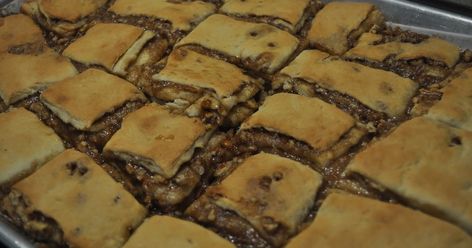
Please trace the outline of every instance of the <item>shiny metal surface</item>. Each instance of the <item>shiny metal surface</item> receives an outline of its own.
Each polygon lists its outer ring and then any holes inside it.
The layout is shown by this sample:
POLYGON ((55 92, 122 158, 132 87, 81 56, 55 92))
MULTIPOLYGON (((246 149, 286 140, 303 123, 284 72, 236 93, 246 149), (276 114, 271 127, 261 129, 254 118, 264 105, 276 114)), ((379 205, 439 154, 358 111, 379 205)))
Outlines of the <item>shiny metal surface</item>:
MULTIPOLYGON (((452 12, 439 9, 404 0, 340 0, 345 1, 370 2, 376 4, 386 16, 389 25, 398 26, 402 28, 420 33, 437 36, 453 42, 463 48, 467 48, 472 49, 472 18, 452 12)), ((33 246, 27 239, 8 224, 0 217, 0 242, 11 248, 32 248, 33 246)), ((21 0, 0 0, 0 14, 4 15, 18 12, 21 0)), ((332 0, 321 0, 324 2, 329 2, 332 0)), ((460 2, 460 0, 455 1, 460 2)))

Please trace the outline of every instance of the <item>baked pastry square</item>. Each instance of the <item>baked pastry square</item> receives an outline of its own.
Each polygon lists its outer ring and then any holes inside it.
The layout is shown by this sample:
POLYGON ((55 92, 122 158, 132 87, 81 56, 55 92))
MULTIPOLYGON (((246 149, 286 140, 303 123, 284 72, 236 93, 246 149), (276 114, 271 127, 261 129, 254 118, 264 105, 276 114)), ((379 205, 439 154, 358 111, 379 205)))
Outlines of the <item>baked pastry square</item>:
POLYGON ((61 35, 72 35, 80 28, 88 23, 88 17, 97 12, 100 8, 106 4, 107 0, 29 0, 24 3, 21 8, 22 11, 33 17, 44 27, 61 35))
POLYGON ((165 67, 157 74, 153 75, 154 82, 146 88, 147 93, 157 99, 168 103, 167 105, 176 109, 180 109, 188 115, 193 117, 198 116, 202 118, 205 123, 210 123, 217 126, 222 120, 235 105, 247 102, 262 88, 262 80, 257 80, 247 75, 240 69, 236 66, 227 62, 203 55, 189 49, 183 48, 174 50, 169 56, 165 67))
POLYGON ((216 8, 214 4, 202 1, 182 1, 184 2, 161 0, 144 0, 140 1, 128 0, 117 0, 108 10, 121 16, 146 16, 156 18, 165 22, 170 22, 172 31, 178 31, 178 30, 187 32, 191 30, 191 28, 199 23, 211 14, 215 12, 216 8))
POLYGON ((22 45, 31 45, 45 42, 42 33, 41 29, 37 26, 31 18, 25 15, 19 14, 0 18, 0 53, 6 52, 11 49, 17 48, 22 45))
POLYGON ((278 93, 267 98, 258 111, 249 117, 241 126, 241 131, 240 135, 248 142, 263 149, 269 147, 274 148, 279 152, 298 156, 313 162, 317 166, 322 166, 332 159, 344 153, 361 139, 366 132, 363 128, 357 127, 355 119, 333 105, 324 102, 318 99, 287 93, 278 93), (288 137, 293 140, 291 142, 284 142, 285 138, 280 136, 288 137), (302 144, 293 145, 294 141, 302 144))
POLYGON ((111 72, 121 75, 125 75, 128 67, 137 57, 145 44, 155 36, 153 32, 144 30, 144 29, 130 25, 114 23, 99 23, 90 28, 85 35, 81 37, 71 44, 63 51, 63 55, 88 66, 93 65, 98 65, 102 66, 111 72))
POLYGON ((312 12, 315 7, 312 5, 310 0, 280 0, 270 1, 248 0, 243 1, 239 0, 227 0, 219 10, 223 13, 259 22, 263 22, 277 26, 292 33, 296 33, 303 25, 312 12))
POLYGON ((67 244, 79 247, 121 247, 128 238, 130 231, 134 230, 143 220, 148 212, 123 187, 120 183, 116 182, 98 165, 86 155, 74 150, 66 150, 42 167, 32 175, 14 185, 10 194, 3 199, 2 205, 7 214, 20 226, 38 242, 48 240, 50 245, 55 245, 59 246, 67 244))
POLYGON ((410 79, 404 78, 391 72, 376 69, 355 63, 344 61, 317 50, 305 50, 291 63, 286 67, 282 69, 278 78, 273 83, 273 87, 276 89, 282 88, 288 90, 292 90, 300 94, 310 96, 316 95, 318 90, 312 85, 317 85, 322 88, 333 92, 337 92, 354 98, 362 104, 375 111, 383 113, 391 117, 397 117, 405 114, 408 104, 419 86, 410 79))
POLYGON ((368 31, 376 25, 381 27, 384 22, 384 18, 382 14, 374 5, 367 3, 343 2, 331 2, 319 11, 313 20, 312 26, 307 35, 309 42, 317 48, 328 52, 332 54, 340 55, 347 51, 356 41, 361 34, 368 31))
POLYGON ((178 42, 176 46, 192 45, 204 48, 207 53, 214 52, 228 56, 246 67, 255 71, 262 71, 272 73, 280 68, 289 58, 297 48, 299 43, 298 39, 289 33, 267 24, 244 22, 220 14, 216 14, 209 17, 199 25, 188 35, 178 42))
POLYGON ((77 74, 76 69, 68 59, 57 54, 51 50, 47 50, 42 53, 37 55, 19 54, 14 54, 6 53, 0 54, 0 96, 4 102, 8 105, 25 98, 45 88, 52 83, 59 81, 77 74))
POLYGON ((419 81, 422 85, 427 85, 438 82, 444 79, 459 60, 460 56, 460 50, 457 46, 439 38, 431 37, 425 37, 413 33, 405 32, 396 32, 387 28, 386 34, 378 33, 365 33, 360 37, 356 46, 345 53, 344 57, 364 64, 371 65, 378 68, 385 68, 401 75, 419 81))
MULTIPOLYGON (((294 233, 307 215, 309 210, 313 205, 317 191, 322 181, 321 175, 301 163, 289 159, 266 153, 259 154, 246 158, 233 172, 220 183, 208 188, 204 197, 208 197, 211 203, 224 210, 233 211, 242 218, 249 222, 264 238, 276 246, 281 245, 288 237, 294 233)), ((213 213, 213 221, 219 222, 219 214, 213 213)), ((195 211, 195 216, 198 220, 201 215, 205 215, 204 211, 199 213, 195 211)))
POLYGON ((458 77, 454 79, 445 87, 441 90, 442 94, 441 100, 432 107, 428 112, 427 117, 446 123, 452 126, 470 131, 472 131, 472 100, 470 96, 472 95, 472 68, 469 68, 461 73, 458 77))
POLYGON ((472 246, 472 239, 467 233, 452 225, 414 210, 406 208, 400 205, 386 203, 371 199, 343 193, 331 193, 324 202, 318 212, 312 224, 288 243, 287 248, 328 247, 338 248, 345 247, 402 247, 435 248, 448 247, 463 248, 472 246))
POLYGON ((32 113, 23 108, 12 109, 8 112, 0 114, 0 130, 3 130, 0 134, 0 185, 9 185, 28 175, 41 166, 46 162, 64 150, 63 144, 60 138, 55 134, 53 130, 45 125, 32 113))
POLYGON ((96 121, 108 113, 112 112, 123 105, 127 102, 138 101, 144 102, 146 98, 137 88, 128 82, 118 77, 96 69, 89 69, 76 76, 61 81, 50 87, 41 94, 41 101, 64 122, 70 124, 80 130, 90 130, 96 121))
POLYGON ((472 169, 469 164, 472 159, 472 133, 464 130, 453 128, 444 124, 430 120, 424 117, 420 117, 411 120, 401 125, 390 135, 374 143, 355 157, 347 167, 347 171, 351 173, 358 173, 371 181, 377 188, 389 190, 401 196, 411 205, 457 224, 469 232, 472 230, 472 212, 471 208, 472 194, 469 187, 472 183, 472 169))
POLYGON ((230 248, 231 247, 236 247, 228 241, 220 237, 216 234, 194 223, 169 216, 154 216, 145 220, 143 224, 139 227, 124 246, 123 248, 150 248, 158 246, 165 247, 199 248, 212 247, 230 248))

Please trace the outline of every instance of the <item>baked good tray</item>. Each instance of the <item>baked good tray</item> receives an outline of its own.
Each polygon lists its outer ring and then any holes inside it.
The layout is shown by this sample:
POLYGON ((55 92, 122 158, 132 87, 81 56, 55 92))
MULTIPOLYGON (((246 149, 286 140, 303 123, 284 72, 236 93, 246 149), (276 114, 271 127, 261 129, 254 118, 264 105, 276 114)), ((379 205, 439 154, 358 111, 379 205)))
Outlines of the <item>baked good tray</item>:
MULTIPOLYGON (((403 0, 361 0, 360 2, 370 2, 375 4, 384 14, 388 20, 387 24, 427 35, 437 36, 456 44, 463 49, 472 49, 472 16, 463 15, 451 11, 423 5, 422 4, 403 0)), ((24 236, 3 219, 0 214, 0 247, 2 244, 8 247, 19 248, 34 247, 24 236)), ((0 0, 0 16, 4 16, 10 14, 18 12, 20 6, 23 1, 19 0, 14 1, 8 0, 0 0)), ((330 2, 329 0, 325 0, 322 2, 330 2)), ((352 2, 358 0, 348 0, 352 2)))

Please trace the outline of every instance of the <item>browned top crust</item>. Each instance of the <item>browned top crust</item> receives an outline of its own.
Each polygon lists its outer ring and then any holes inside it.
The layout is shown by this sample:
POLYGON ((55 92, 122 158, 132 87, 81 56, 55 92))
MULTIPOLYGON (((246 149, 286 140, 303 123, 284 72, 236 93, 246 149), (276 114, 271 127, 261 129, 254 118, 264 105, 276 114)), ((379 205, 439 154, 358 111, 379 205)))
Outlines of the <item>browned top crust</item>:
POLYGON ((215 11, 216 9, 213 4, 201 1, 190 1, 174 2, 166 0, 142 0, 138 1, 134 0, 117 0, 108 10, 123 16, 132 15, 140 15, 158 18, 170 22, 174 31, 177 30, 189 31, 192 27, 200 22, 215 11))
POLYGON ((331 193, 323 203, 313 223, 299 235, 292 239, 286 247, 291 248, 322 247, 342 248, 357 247, 373 248, 378 247, 394 248, 406 247, 429 248, 440 248, 445 247, 464 248, 472 246, 472 240, 470 236, 455 226, 424 214, 398 205, 386 203, 358 196, 341 193, 331 193))
POLYGON ((136 27, 131 25, 114 23, 99 23, 90 28, 83 37, 80 38, 71 44, 64 50, 63 55, 87 65, 93 65, 91 64, 101 65, 111 71, 113 70, 113 66, 117 63, 119 58, 134 44, 143 33, 144 29, 136 27))
POLYGON ((284 26, 289 28, 290 31, 295 32, 297 24, 303 17, 305 10, 310 3, 310 0, 274 0, 270 1, 250 0, 240 1, 242 0, 227 0, 220 10, 225 13, 246 16, 255 16, 277 18, 277 22, 284 26))
POLYGON ((297 227, 306 216, 308 211, 314 203, 315 196, 323 178, 318 173, 307 166, 295 161, 289 159, 266 153, 260 153, 246 159, 237 169, 219 184, 209 189, 209 194, 216 197, 215 203, 220 207, 234 211, 247 220, 261 233, 270 236, 271 231, 278 228, 281 225, 288 229, 289 234, 295 232, 297 227))
POLYGON ((331 56, 329 59, 327 54, 316 50, 305 50, 288 66, 280 72, 291 77, 305 80, 311 83, 315 83, 326 89, 333 90, 352 96, 367 106, 374 110, 386 113, 389 117, 400 116, 404 114, 411 98, 415 93, 418 85, 410 79, 404 78, 394 73, 372 68, 355 63, 344 61, 331 56))
POLYGON ((358 173, 405 198, 413 205, 428 212, 435 213, 461 226, 468 231, 472 231, 472 192, 469 187, 472 183, 472 168, 469 164, 472 160, 472 133, 436 122, 420 116, 403 124, 387 137, 375 143, 357 155, 347 167, 348 171, 358 173))
POLYGON ((83 17, 87 16, 91 14, 97 10, 107 2, 107 0, 36 0, 42 13, 46 15, 49 18, 55 18, 71 22, 74 22, 83 17))
POLYGON ((259 67, 268 72, 271 73, 278 69, 290 56, 294 52, 297 47, 299 42, 297 38, 286 32, 267 24, 253 23, 236 20, 220 14, 216 14, 209 17, 199 25, 188 35, 177 44, 179 46, 191 44, 195 44, 239 58, 255 62, 260 65, 259 67))
POLYGON ((60 119, 80 130, 86 130, 90 128, 94 122, 107 113, 111 112, 125 103, 129 101, 146 100, 145 96, 132 84, 120 78, 96 69, 88 69, 80 74, 57 83, 45 90, 41 96, 41 99, 49 109, 55 113, 60 119))
POLYGON ((262 127, 267 130, 284 134, 307 143, 316 150, 322 151, 327 149, 336 143, 340 138, 344 134, 354 126, 355 122, 354 118, 332 105, 324 102, 316 98, 311 98, 294 94, 280 93, 268 97, 256 113, 251 116, 242 124, 241 128, 246 129, 262 127))
POLYGON ((236 66, 221 60, 216 59, 200 54, 189 49, 181 48, 173 51, 169 56, 166 64, 163 70, 153 76, 153 79, 164 81, 168 81, 181 84, 214 90, 220 98, 232 96, 244 83, 248 83, 253 80, 246 75, 236 66))
POLYGON ((98 165, 90 158, 85 155, 74 150, 67 150, 46 164, 34 174, 14 185, 13 188, 21 192, 30 204, 31 210, 40 212, 54 219, 63 230, 65 239, 71 246, 84 247, 121 247, 129 236, 129 231, 135 228, 143 221, 147 211, 123 187, 120 183, 116 182, 98 165))
POLYGON ((41 29, 36 25, 30 17, 20 14, 4 17, 0 18, 0 53, 7 51, 11 47, 20 45, 25 44, 30 44, 40 42, 44 42, 41 29))
POLYGON ((469 68, 460 74, 460 76, 450 82, 446 87, 442 89, 443 95, 441 100, 430 109, 427 115, 430 118, 446 123, 455 127, 465 129, 472 132, 472 68, 469 68))
POLYGON ((379 44, 374 44, 382 39, 382 35, 370 33, 364 33, 359 39, 357 46, 348 51, 345 56, 349 58, 359 58, 382 62, 388 57, 391 56, 398 60, 409 60, 423 58, 427 58, 436 61, 442 62, 449 67, 453 67, 459 59, 460 55, 460 49, 453 44, 441 39, 433 37, 427 39, 417 44, 396 41, 379 44))
POLYGON ((203 146, 208 138, 205 126, 199 119, 173 114, 168 111, 165 107, 152 103, 141 108, 125 117, 121 128, 111 139, 106 145, 104 150, 110 152, 127 161, 132 161, 140 165, 145 167, 151 171, 162 175, 167 178, 173 177, 183 163, 191 159, 194 149, 198 146, 203 146))
POLYGON ((7 183, 13 183, 17 180, 26 176, 56 155, 64 150, 62 142, 52 129, 43 124, 34 114, 22 108, 18 109, 13 109, 8 112, 0 114, 0 185, 7 183))
POLYGON ((147 219, 143 223, 130 238, 123 248, 142 248, 165 247, 198 248, 216 247, 227 248, 236 247, 228 241, 220 237, 216 234, 203 227, 191 222, 168 216, 154 216, 147 219))
POLYGON ((77 73, 76 69, 68 59, 57 54, 51 50, 47 50, 43 53, 38 55, 19 55, 6 53, 0 54, 0 96, 4 101, 5 103, 10 104, 22 99, 40 90, 45 88, 50 84, 78 74, 77 73))
MULTIPOLYGON (((327 50, 331 53, 340 55, 349 49, 349 36, 360 27, 362 23, 366 20, 371 12, 375 10, 375 6, 371 4, 367 3, 343 2, 331 2, 318 12, 313 21, 313 23, 307 37, 310 42, 327 50)), ((382 18, 377 21, 381 22, 382 18)))

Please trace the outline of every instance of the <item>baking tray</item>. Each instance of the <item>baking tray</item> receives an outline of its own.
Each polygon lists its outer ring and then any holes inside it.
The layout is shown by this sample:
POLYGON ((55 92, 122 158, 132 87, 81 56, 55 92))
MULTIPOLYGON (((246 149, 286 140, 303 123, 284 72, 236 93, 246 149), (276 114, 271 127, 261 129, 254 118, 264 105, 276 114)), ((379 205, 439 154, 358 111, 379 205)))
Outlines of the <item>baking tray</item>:
MULTIPOLYGON (((376 4, 384 14, 388 20, 387 25, 398 27, 416 32, 429 35, 437 36, 456 44, 462 48, 472 49, 472 13, 469 15, 460 14, 450 10, 441 9, 419 3, 414 1, 398 0, 340 0, 344 1, 368 2, 376 4)), ((33 248, 33 244, 5 220, 0 216, 0 246, 3 244, 8 247, 15 248, 33 248)), ((0 15, 18 13, 22 0, 0 0, 0 15)), ((331 0, 322 0, 323 3, 331 2, 331 0)))

